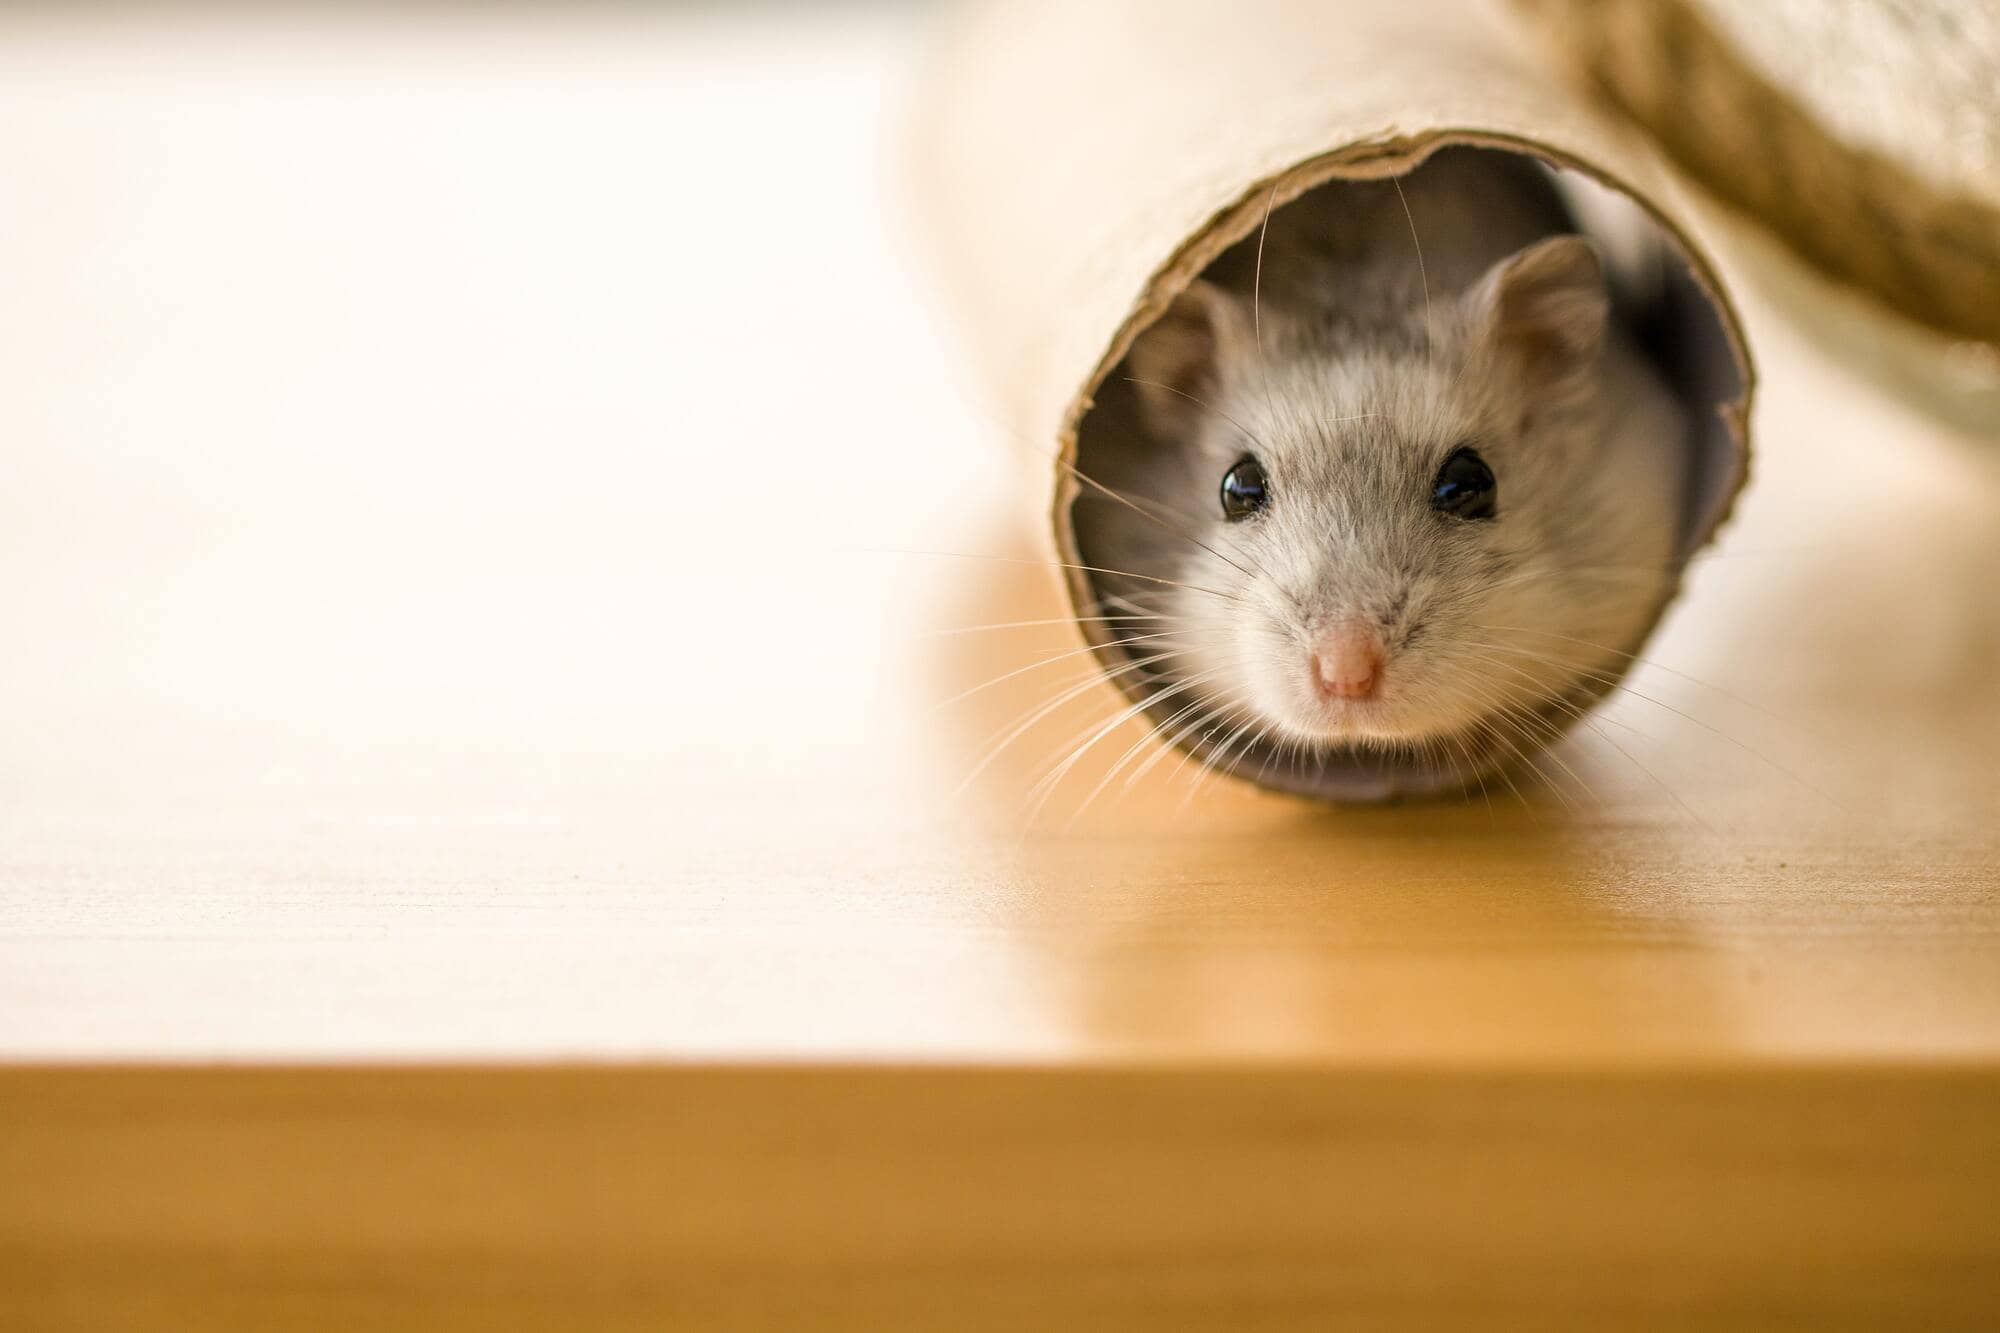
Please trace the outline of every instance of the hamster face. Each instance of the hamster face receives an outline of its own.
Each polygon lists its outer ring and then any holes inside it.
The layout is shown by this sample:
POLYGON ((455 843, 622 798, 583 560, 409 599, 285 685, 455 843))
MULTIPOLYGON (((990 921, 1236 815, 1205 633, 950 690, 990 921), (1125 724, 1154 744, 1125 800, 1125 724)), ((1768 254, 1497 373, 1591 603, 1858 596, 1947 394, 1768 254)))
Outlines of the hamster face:
POLYGON ((1252 313, 1244 299, 1199 282, 1134 350, 1129 366, 1153 435, 1172 456, 1146 515, 1120 517, 1105 563, 1164 581, 1124 585, 1116 599, 1164 619, 1136 622, 1157 634, 1144 655, 1179 726, 1204 726, 1203 741, 1295 747, 1403 747, 1482 768, 1542 743, 1526 729, 1594 673, 1619 674, 1622 655, 1654 615, 1672 584, 1678 411, 1636 360, 1607 344, 1607 303, 1594 253, 1579 237, 1546 240, 1503 261, 1474 287, 1356 337, 1320 320, 1252 313))

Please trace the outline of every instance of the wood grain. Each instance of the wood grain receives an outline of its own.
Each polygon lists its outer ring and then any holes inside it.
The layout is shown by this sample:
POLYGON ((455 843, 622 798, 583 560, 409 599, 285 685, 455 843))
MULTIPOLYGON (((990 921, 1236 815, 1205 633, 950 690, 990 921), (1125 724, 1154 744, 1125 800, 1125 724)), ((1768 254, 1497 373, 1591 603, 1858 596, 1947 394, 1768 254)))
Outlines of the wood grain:
POLYGON ((2000 1082, 1991 1071, 1942 1070, 1886 1078, 1823 1070, 1654 1077, 1545 1072, 1486 1076, 1245 1066, 1218 1070, 497 1069, 15 1070, 0 1076, 8 1202, 0 1241, 0 1317, 9 1328, 886 1328, 1293 1329, 1423 1327, 1979 1328, 2000 1302, 2000 1163, 1989 1147, 2000 1082))

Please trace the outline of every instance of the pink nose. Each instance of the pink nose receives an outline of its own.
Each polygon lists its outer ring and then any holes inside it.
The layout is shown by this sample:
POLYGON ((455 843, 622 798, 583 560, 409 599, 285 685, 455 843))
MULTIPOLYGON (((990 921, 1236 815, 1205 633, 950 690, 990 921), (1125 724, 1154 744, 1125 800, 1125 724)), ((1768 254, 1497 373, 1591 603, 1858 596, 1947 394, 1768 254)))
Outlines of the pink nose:
POLYGON ((1322 697, 1365 700, 1375 692, 1382 671, 1384 649, 1380 634, 1372 627, 1362 623, 1346 622, 1329 627, 1319 635, 1311 656, 1315 684, 1322 697))

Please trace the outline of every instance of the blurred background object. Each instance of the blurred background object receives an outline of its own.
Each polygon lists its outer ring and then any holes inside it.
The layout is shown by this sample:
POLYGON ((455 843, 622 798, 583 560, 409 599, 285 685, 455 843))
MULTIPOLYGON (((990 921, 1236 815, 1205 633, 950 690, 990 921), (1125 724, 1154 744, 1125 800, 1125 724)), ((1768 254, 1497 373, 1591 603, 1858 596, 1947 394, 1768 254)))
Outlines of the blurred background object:
POLYGON ((1769 232, 1741 240, 1752 267, 1794 316, 1855 367, 1966 427, 2000 434, 2000 6, 1956 0, 1781 0, 1750 5, 1709 0, 1523 0, 1554 52, 1602 96, 1646 129, 1745 224, 1769 232))

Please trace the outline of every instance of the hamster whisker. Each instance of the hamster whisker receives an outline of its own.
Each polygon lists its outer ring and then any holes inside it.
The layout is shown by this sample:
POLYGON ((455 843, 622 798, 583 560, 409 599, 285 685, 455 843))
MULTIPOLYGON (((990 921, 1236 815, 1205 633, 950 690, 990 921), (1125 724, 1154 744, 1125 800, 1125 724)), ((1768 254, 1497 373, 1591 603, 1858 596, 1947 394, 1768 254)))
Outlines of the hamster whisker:
MULTIPOLYGON (((1544 702, 1560 709, 1581 723, 1590 717, 1589 711, 1562 695, 1546 695, 1544 683, 1524 668, 1486 653, 1463 655, 1463 660, 1474 661, 1483 666, 1505 670, 1521 678, 1518 687, 1524 697, 1534 702, 1544 702)), ((1658 740, 1627 723, 1605 716, 1596 720, 1612 723, 1646 740, 1658 740)), ((1475 648, 1482 645, 1467 645, 1475 648)))
POLYGON ((1122 594, 1100 594, 1093 604, 1096 608, 1122 607, 1130 611, 1141 613, 1150 613, 1154 610, 1122 594))
POLYGON ((1159 701, 1197 687, 1207 676, 1197 676, 1155 691, 1119 710, 1107 721, 1103 722, 1087 739, 1070 747, 1065 758, 1050 772, 1044 775, 1028 792, 1034 803, 1027 815, 1027 821, 1032 824, 1037 818, 1063 777, 1101 740, 1126 722, 1142 713, 1159 701))
POLYGON ((1079 480, 1092 487, 1105 496, 1118 502, 1172 534, 1190 542, 1229 565, 1247 578, 1270 577, 1263 570, 1247 568, 1186 530, 1169 523, 1125 494, 1096 480, 1072 465, 1065 463, 1067 470, 1079 480))
MULTIPOLYGON (((933 706, 938 709, 947 708, 1012 679, 1036 670, 1097 651, 1095 645, 1087 645, 1043 656, 1022 666, 1007 671, 962 691, 933 706)), ((1173 637, 1178 631, 1169 631, 1122 638, 1119 642, 1127 644, 1156 641, 1173 637)))
MULTIPOLYGON (((1074 681, 1056 698, 1029 709, 1025 717, 1017 716, 1017 724, 982 760, 972 777, 1055 711, 1088 691, 1099 681, 1116 681, 1123 677, 1164 671, 1162 664, 1187 655, 1186 649, 1166 648, 1107 671, 1089 672, 1074 681)), ((1207 685, 1245 667, 1245 661, 1233 660, 1191 677, 1161 676, 1158 683, 1134 687, 1145 696, 1136 702, 1139 709, 1151 708, 1161 700, 1191 689, 1207 685)), ((1077 731, 1078 736, 1098 725, 1098 720, 1082 722, 1077 731)), ((1056 756, 1068 752, 1069 744, 1057 748, 1046 762, 1054 764, 1056 756)))
POLYGON ((976 560, 1113 575, 1209 595, 1238 604, 1248 604, 1244 598, 1215 589, 1133 571, 1058 561, 1050 561, 985 553, 958 552, 889 548, 877 548, 883 554, 976 560))
POLYGON ((1278 418, 1270 380, 1270 364, 1261 331, 1261 285, 1268 232, 1279 184, 1274 179, 1267 193, 1263 216, 1260 224, 1254 264, 1252 302, 1253 339, 1260 369, 1267 411, 1273 421, 1278 418))
POLYGON ((1253 712, 1238 725, 1232 725, 1241 710, 1234 710, 1221 720, 1226 731, 1223 740, 1219 745, 1206 734, 1170 776, 1176 779, 1184 768, 1190 780, 1175 807, 1176 814, 1184 812, 1207 783, 1218 774, 1228 772, 1223 761, 1224 750, 1238 737, 1257 724, 1257 715, 1253 712), (1191 765, 1186 761, 1199 753, 1201 764, 1191 765))
MULTIPOLYGON (((1616 751, 1679 805, 1698 825, 1711 834, 1716 831, 1675 790, 1628 750, 1605 732, 1598 723, 1613 721, 1608 718, 1594 719, 1572 702, 1559 696, 1550 700, 1575 718, 1578 724, 1616 751)), ((1514 691, 1520 698, 1535 699, 1540 697, 1542 687, 1539 681, 1523 669, 1482 653, 1476 660, 1485 665, 1509 671, 1522 677, 1522 682, 1514 686, 1514 691)))
POLYGON ((1459 733, 1453 732, 1441 738, 1441 742, 1454 746, 1463 760, 1467 770, 1475 774, 1479 791, 1488 813, 1490 823, 1497 825, 1497 817, 1487 785, 1488 767, 1478 763, 1470 747, 1459 733))
MULTIPOLYGON (((1080 480, 1111 497, 1125 500, 1124 495, 1085 473, 1070 460, 1061 457, 1060 453, 1035 446, 1017 436, 992 411, 980 411, 980 415, 988 425, 1015 445, 1039 459, 1053 462, 1080 480)), ((1195 396, 1173 386, 1127 376, 1126 382, 1150 385, 1178 395, 1210 411, 1219 412, 1216 408, 1195 396)), ((1224 417, 1261 449, 1262 443, 1235 419, 1224 417)), ((1190 521, 1198 521, 1194 517, 1169 508, 1165 510, 1190 521)))
MULTIPOLYGON (((1472 731, 1503 744, 1516 761, 1525 763, 1567 804, 1567 795, 1499 728, 1502 722, 1532 750, 1540 750, 1560 733, 1561 728, 1517 701, 1524 698, 1531 704, 1544 701, 1510 687, 1512 682, 1486 681, 1476 685, 1464 681, 1445 691, 1446 698, 1474 703, 1485 711, 1470 724, 1472 731)), ((1593 796, 1590 785, 1552 753, 1549 758, 1561 765, 1574 781, 1593 796)), ((1507 764, 1498 770, 1504 775, 1507 764)))
MULTIPOLYGON (((1574 712, 1580 726, 1608 746, 1677 804, 1694 823, 1713 837, 1717 830, 1693 808, 1675 789, 1628 749, 1607 733, 1601 724, 1612 720, 1608 718, 1590 718, 1570 704, 1570 711, 1574 712)), ((1523 694, 1532 694, 1529 690, 1524 689, 1523 694)))
POLYGON ((1252 432, 1237 419, 1199 397, 1174 386, 1155 380, 1125 376, 1124 382, 1157 388, 1173 394, 1215 414, 1234 428, 1260 452, 1269 452, 1267 446, 1252 432))
POLYGON ((1833 796, 1757 749, 1705 720, 1625 684, 1616 678, 1596 672, 1577 669, 1574 664, 1560 657, 1504 645, 1467 644, 1468 647, 1482 647, 1510 653, 1528 660, 1537 660, 1562 666, 1583 678, 1602 684, 1609 691, 1625 694, 1673 714, 1732 745, 1847 814, 1847 807, 1833 796))
POLYGON ((1718 831, 1694 809, 1673 787, 1658 776, 1646 765, 1592 722, 1585 721, 1583 725, 1621 755, 1680 806, 1696 824, 1712 837, 1718 831))
POLYGON ((1435 343, 1435 335, 1432 322, 1430 292, 1421 242, 1400 178, 1390 177, 1406 219, 1414 249, 1424 302, 1424 322, 1427 347, 1435 343))
POLYGON ((1055 617, 944 628, 924 632, 920 637, 928 638, 951 637, 978 633, 1038 627, 1092 623, 1174 619, 1170 615, 1159 613, 1055 617))
MULTIPOLYGON (((1205 766, 1179 802, 1176 810, 1185 810, 1208 779, 1218 773, 1232 774, 1240 756, 1235 753, 1239 742, 1258 726, 1259 718, 1253 711, 1250 717, 1205 758, 1205 766)), ((1245 752, 1278 724, 1274 721, 1266 721, 1244 748, 1245 752)))
MULTIPOLYGON (((1193 720, 1179 730, 1154 755, 1150 756, 1127 777, 1123 790, 1128 793, 1144 776, 1175 751, 1179 751, 1182 765, 1186 763, 1197 747, 1186 745, 1188 738, 1205 727, 1212 728, 1243 708, 1240 701, 1220 700, 1211 696, 1196 701, 1200 710, 1193 720)), ((1171 784, 1178 772, 1178 767, 1168 780, 1171 784)))
MULTIPOLYGON (((1194 702, 1178 711, 1165 723, 1149 723, 1145 733, 1114 762, 1074 811, 1065 827, 1073 826, 1076 822, 1132 758, 1150 742, 1159 742, 1164 726, 1191 711, 1197 711, 1207 706, 1206 700, 1197 696, 1194 702)), ((1157 691, 1142 702, 1142 708, 1150 710, 1163 699, 1183 689, 1198 687, 1222 676, 1231 668, 1219 668, 1188 679, 1170 690, 1157 691)))
POLYGON ((1415 743, 1414 751, 1418 764, 1436 775, 1445 772, 1444 758, 1446 735, 1435 737, 1418 737, 1415 743))
POLYGON ((1488 594, 1516 586, 1554 583, 1573 580, 1593 580, 1650 586, 1659 582, 1662 576, 1658 569, 1641 566, 1612 567, 1600 566, 1551 570, 1527 570, 1496 580, 1481 590, 1488 594))
POLYGON ((1275 745, 1273 759, 1276 763, 1287 765, 1294 776, 1302 776, 1302 748, 1296 735, 1288 735, 1279 737, 1275 745))
MULTIPOLYGON (((1593 800, 1599 799, 1597 793, 1559 754, 1545 748, 1560 730, 1546 722, 1517 711, 1515 703, 1504 691, 1461 684, 1460 696, 1481 704, 1489 710, 1485 720, 1493 724, 1504 724, 1525 742, 1530 753, 1538 751, 1554 763, 1593 800)), ((1567 807, 1574 808, 1568 794, 1542 771, 1529 755, 1516 749, 1516 753, 1547 783, 1550 789, 1567 807)))
POLYGON ((1536 812, 1538 808, 1513 780, 1512 773, 1526 769, 1542 781, 1543 787, 1557 795, 1568 808, 1569 803, 1546 772, 1533 762, 1528 752, 1490 721, 1483 718, 1474 723, 1474 733, 1485 737, 1496 745, 1504 749, 1508 759, 1494 768, 1525 809, 1540 822, 1536 812))
MULTIPOLYGON (((1212 738, 1217 730, 1230 727, 1236 718, 1250 709, 1247 701, 1239 699, 1211 713, 1205 719, 1206 729, 1200 739, 1183 747, 1178 763, 1168 776, 1168 784, 1176 783, 1183 771, 1188 771, 1191 761, 1205 749, 1213 753, 1212 738)), ((1193 770, 1190 792, 1198 790, 1203 776, 1212 771, 1205 758, 1204 763, 1193 770)))
MULTIPOLYGON (((1184 770, 1189 778, 1187 786, 1175 808, 1177 816, 1186 810, 1209 782, 1221 776, 1235 776, 1234 771, 1223 760, 1224 749, 1246 729, 1257 722, 1254 714, 1234 732, 1225 736, 1222 748, 1218 747, 1206 739, 1193 750, 1183 755, 1183 761, 1170 776, 1170 781, 1176 780, 1184 770), (1197 751, 1202 751, 1206 747, 1200 764, 1188 763, 1197 751)), ((1224 727, 1228 726, 1240 710, 1232 710, 1227 716, 1220 719, 1224 727)))
MULTIPOLYGON (((1158 724, 1146 738, 1156 742, 1156 751, 1143 763, 1134 767, 1121 788, 1121 793, 1129 793, 1139 779, 1165 755, 1178 747, 1179 741, 1201 725, 1202 719, 1199 715, 1206 713, 1214 707, 1212 701, 1206 697, 1195 699, 1158 724), (1195 715, 1195 720, 1168 736, 1168 730, 1180 724, 1182 719, 1195 715)), ((1115 776, 1118 771, 1145 744, 1143 740, 1126 753, 1107 777, 1115 776)))
POLYGON ((1105 496, 1134 509, 1146 517, 1157 520, 1158 515, 1164 514, 1191 524, 1200 524, 1206 521, 1202 516, 1168 505, 1150 497, 1146 497, 1146 504, 1142 505, 1128 492, 1113 487, 1071 465, 1066 465, 1069 471, 1080 480, 1105 496))
POLYGON ((1474 737, 1486 738, 1505 746, 1512 757, 1490 767, 1490 770, 1504 782, 1524 810, 1528 812, 1531 818, 1539 822, 1533 805, 1512 778, 1511 769, 1520 757, 1520 750, 1482 721, 1475 721, 1471 732, 1474 737))
MULTIPOLYGON (((1103 780, 1085 801, 1085 808, 1150 741, 1156 745, 1155 753, 1133 771, 1121 789, 1121 794, 1128 793, 1140 778, 1163 758, 1179 746, 1179 742, 1202 724, 1204 716, 1212 713, 1219 703, 1211 696, 1198 694, 1187 704, 1166 718, 1149 725, 1148 731, 1126 751, 1105 775, 1103 780), (1198 715, 1194 721, 1170 737, 1166 736, 1167 730, 1191 715, 1198 715)), ((1203 683, 1224 677, 1244 666, 1244 659, 1239 659, 1203 674, 1198 680, 1203 683)))
POLYGON ((1159 743, 1165 727, 1191 711, 1199 711, 1205 704, 1198 696, 1195 701, 1181 708, 1164 721, 1149 723, 1144 733, 1116 759, 1073 813, 1071 823, 1081 816, 1120 772, 1150 742, 1159 743))
POLYGON ((1008 730, 1006 724, 1000 729, 1007 734, 984 752, 983 756, 954 792, 954 799, 962 795, 1001 754, 1047 716, 1104 682, 1114 680, 1180 653, 1168 652, 1130 662, 1120 667, 1105 671, 1091 670, 1054 697, 1027 711, 1027 715, 1008 730))
POLYGON ((1773 721, 1795 728, 1817 741, 1842 750, 1852 748, 1837 739, 1828 737, 1816 729, 1718 685, 1658 661, 1607 645, 1544 630, 1483 624, 1473 624, 1471 628, 1495 632, 1530 634, 1555 639, 1593 649, 1624 660, 1636 666, 1656 670, 1712 692, 1728 700, 1758 713, 1773 721))
MULTIPOLYGON (((1551 652, 1542 652, 1513 645, 1466 643, 1467 647, 1488 649, 1510 654, 1523 659, 1557 666, 1574 673, 1580 678, 1589 680, 1666 710, 1740 747, 1743 743, 1704 720, 1633 688, 1617 677, 1580 667, 1570 659, 1551 652)), ((1689 678, 1695 685, 1705 683, 1689 678)))
POLYGON ((1227 757, 1228 767, 1227 771, 1233 774, 1237 766, 1247 760, 1261 746, 1267 744, 1280 725, 1275 719, 1270 719, 1254 734, 1242 742, 1238 751, 1233 757, 1227 757))
POLYGON ((1147 671, 1172 658, 1186 655, 1187 649, 1161 648, 1141 657, 1134 658, 1114 668, 1106 669, 1090 666, 1069 681, 1057 696, 1029 706, 1001 725, 1001 732, 1025 719, 1025 726, 1030 727, 1038 723, 1049 713, 1084 693, 1100 682, 1115 682, 1126 676, 1147 671))

